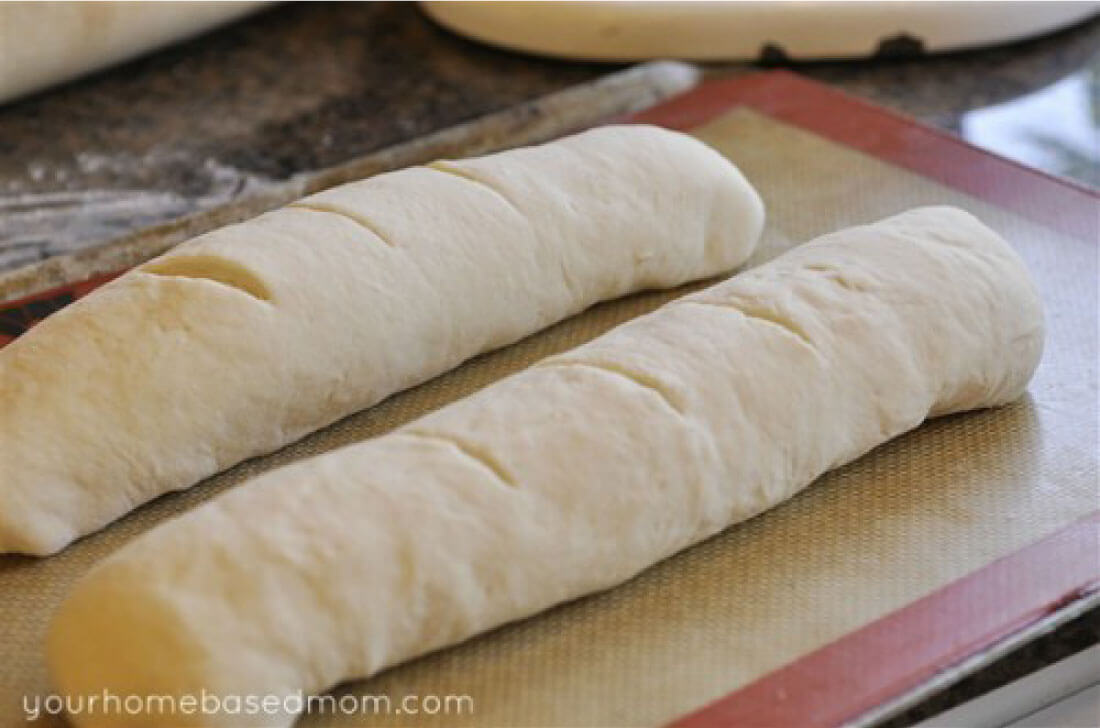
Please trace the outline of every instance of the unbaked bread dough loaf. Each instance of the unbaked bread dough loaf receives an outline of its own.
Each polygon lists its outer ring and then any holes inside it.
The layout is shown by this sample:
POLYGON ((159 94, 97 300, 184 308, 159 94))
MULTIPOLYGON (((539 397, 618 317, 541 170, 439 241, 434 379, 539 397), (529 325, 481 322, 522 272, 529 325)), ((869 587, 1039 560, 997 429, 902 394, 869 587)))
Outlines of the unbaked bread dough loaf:
MULTIPOLYGON (((272 471, 142 536, 109 557, 76 587, 53 621, 48 641, 49 664, 56 685, 64 694, 155 694, 288 695, 317 692, 587 593, 614 586, 669 555, 788 498, 822 474, 939 414, 1006 403, 1021 395, 1039 360, 1043 336, 1040 300, 1023 264, 1007 244, 972 216, 954 208, 926 208, 817 239, 755 270, 673 303, 379 438, 272 471)), ((203 725, 287 725, 293 714, 201 717, 203 725)), ((149 715, 107 720, 80 714, 79 725, 155 725, 149 715)))
POLYGON ((487 350, 510 343, 600 301, 644 288, 673 286, 728 270, 747 259, 762 229, 763 207, 756 193, 731 163, 701 142, 679 133, 641 125, 603 127, 545 145, 385 174, 325 191, 258 218, 201 236, 128 273, 42 322, 0 352, 0 552, 51 553, 160 494, 185 487, 249 457, 270 451, 487 350))

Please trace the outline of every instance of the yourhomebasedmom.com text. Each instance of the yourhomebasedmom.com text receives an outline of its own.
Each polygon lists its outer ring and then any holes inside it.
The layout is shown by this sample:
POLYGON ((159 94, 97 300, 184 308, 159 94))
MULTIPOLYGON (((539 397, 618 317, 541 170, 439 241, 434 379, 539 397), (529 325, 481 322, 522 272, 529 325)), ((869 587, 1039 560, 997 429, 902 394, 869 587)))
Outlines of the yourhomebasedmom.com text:
POLYGON ((97 694, 83 695, 27 695, 23 697, 23 709, 27 722, 35 721, 44 716, 66 714, 74 715, 91 714, 105 716, 200 716, 205 715, 246 716, 315 714, 366 715, 469 715, 475 712, 473 697, 466 695, 426 695, 410 694, 397 698, 386 695, 325 694, 319 695, 306 695, 299 692, 287 695, 259 695, 255 694, 223 695, 203 691, 176 695, 121 695, 105 690, 97 694))

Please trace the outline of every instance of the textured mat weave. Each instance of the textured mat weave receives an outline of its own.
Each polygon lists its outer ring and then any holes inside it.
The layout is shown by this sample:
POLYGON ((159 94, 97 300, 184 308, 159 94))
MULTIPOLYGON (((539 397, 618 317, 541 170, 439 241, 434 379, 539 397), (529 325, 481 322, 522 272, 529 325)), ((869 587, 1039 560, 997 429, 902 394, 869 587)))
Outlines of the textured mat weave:
MULTIPOLYGON (((567 605, 338 690, 335 695, 388 695, 391 714, 311 715, 301 725, 629 726, 658 724, 673 719, 1074 520, 1097 506, 1097 266, 1095 245, 1061 236, 1019 216, 749 110, 738 108, 695 132, 738 163, 767 201, 770 221, 755 264, 815 235, 924 204, 949 203, 969 209, 1013 242, 1037 277, 1045 300, 1049 331, 1045 358, 1026 398, 1007 408, 938 419, 827 476, 788 503, 664 562, 620 588, 567 605), (398 713, 403 695, 469 695, 474 707, 465 716, 398 713)), ((378 434, 473 391, 546 355, 578 344, 685 291, 636 296, 596 307, 578 317, 362 412, 271 456, 250 461, 191 490, 162 498, 49 560, 0 556, 0 725, 23 724, 22 697, 50 691, 41 651, 48 616, 73 580, 104 556, 144 530, 272 467, 378 434)))

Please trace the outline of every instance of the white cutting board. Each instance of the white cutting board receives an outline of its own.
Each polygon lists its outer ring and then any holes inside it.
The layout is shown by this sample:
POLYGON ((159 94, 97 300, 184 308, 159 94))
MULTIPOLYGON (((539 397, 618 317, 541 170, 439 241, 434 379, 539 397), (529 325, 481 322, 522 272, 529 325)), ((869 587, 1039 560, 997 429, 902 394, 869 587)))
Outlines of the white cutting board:
POLYGON ((486 43, 540 55, 603 61, 624 61, 657 58, 678 58, 694 60, 755 59, 767 53, 794 58, 850 58, 882 53, 904 54, 919 49, 935 52, 1006 42, 1044 33, 1087 19, 1100 10, 1100 2, 872 2, 812 0, 743 1, 739 2, 556 2, 422 2, 428 16, 452 31, 486 43))

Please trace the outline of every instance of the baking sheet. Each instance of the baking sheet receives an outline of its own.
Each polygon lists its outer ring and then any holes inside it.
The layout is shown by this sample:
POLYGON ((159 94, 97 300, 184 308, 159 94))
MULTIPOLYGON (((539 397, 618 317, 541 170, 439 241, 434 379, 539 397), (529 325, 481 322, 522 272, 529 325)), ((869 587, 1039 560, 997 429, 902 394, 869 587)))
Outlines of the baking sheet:
MULTIPOLYGON (((754 265, 822 232, 876 219, 916 205, 947 203, 967 208, 1008 238, 1024 256, 1043 292, 1049 326, 1046 355, 1026 397, 1005 409, 940 418, 823 478, 792 501, 664 562, 619 588, 572 603, 337 690, 336 695, 387 695, 395 711, 306 716, 301 725, 634 726, 670 722, 1079 519, 1097 507, 1097 278, 1096 244, 999 206, 748 108, 732 108, 692 131, 740 165, 768 203, 769 223, 754 265), (404 695, 470 696, 473 712, 431 715, 397 712, 404 695)), ((354 416, 271 456, 247 462, 186 492, 164 497, 46 561, 12 556, 0 559, 0 618, 4 638, 0 677, 0 715, 5 722, 22 723, 21 697, 49 691, 41 654, 47 616, 74 578, 138 533, 259 472, 383 432, 477 389, 548 354, 572 347, 685 291, 642 294, 603 305, 354 416)))
MULTIPOLYGON (((317 191, 349 181, 443 157, 473 156, 504 148, 539 143, 610 118, 648 108, 697 84, 700 73, 695 67, 678 62, 660 61, 642 64, 583 83, 361 155, 344 158, 337 164, 298 173, 280 181, 269 181, 227 201, 127 232, 133 228, 134 213, 113 217, 107 230, 115 234, 93 244, 84 240, 75 251, 9 270, 0 259, 0 302, 16 301, 54 287, 113 274, 156 256, 176 244, 214 228, 244 220, 317 191)), ((4 248, 5 231, 27 224, 37 236, 55 234, 42 218, 43 206, 30 199, 0 197, 0 226, 0 249, 4 248), (26 204, 32 208, 33 216, 21 223, 19 209, 26 204)), ((85 216, 81 224, 75 226, 70 218, 64 218, 65 225, 82 239, 94 231, 104 232, 100 223, 85 216)), ((73 249, 71 239, 62 249, 73 249)))

